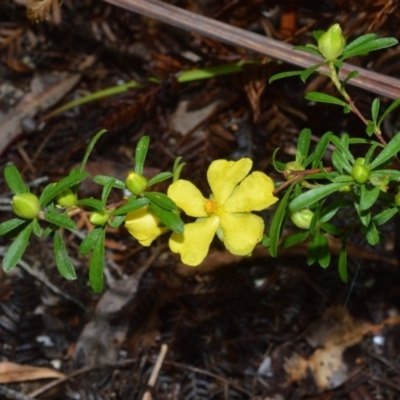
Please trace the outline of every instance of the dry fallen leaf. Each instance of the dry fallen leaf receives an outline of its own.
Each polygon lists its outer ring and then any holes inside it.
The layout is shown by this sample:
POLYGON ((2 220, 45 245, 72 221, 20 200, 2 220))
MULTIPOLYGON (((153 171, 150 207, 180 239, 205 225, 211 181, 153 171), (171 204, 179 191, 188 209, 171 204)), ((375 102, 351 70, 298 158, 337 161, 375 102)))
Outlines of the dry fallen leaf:
POLYGON ((30 365, 18 364, 17 363, 2 361, 4 362, 0 362, 0 383, 2 384, 15 382, 19 382, 42 379, 55 378, 65 378, 64 374, 60 372, 50 368, 38 367, 30 365))

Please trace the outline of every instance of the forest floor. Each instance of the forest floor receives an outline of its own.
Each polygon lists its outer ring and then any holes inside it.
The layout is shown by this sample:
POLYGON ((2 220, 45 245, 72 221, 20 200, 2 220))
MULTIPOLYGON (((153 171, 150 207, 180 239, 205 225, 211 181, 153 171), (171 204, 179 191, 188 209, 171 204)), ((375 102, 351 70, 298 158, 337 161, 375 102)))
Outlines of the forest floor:
MULTIPOLYGON (((349 284, 340 280, 335 256, 327 269, 307 265, 305 243, 282 251, 276 260, 260 247, 248 258, 231 256, 216 240, 208 257, 198 268, 187 267, 168 250, 166 238, 160 237, 151 247, 143 247, 123 229, 108 231, 106 243, 106 288, 101 296, 92 292, 88 284, 88 259, 77 254, 82 237, 72 233, 67 234, 67 249, 74 262, 79 279, 68 282, 58 274, 53 257, 52 242, 47 238, 33 239, 18 268, 7 274, 0 269, 0 398, 72 400, 77 399, 137 400, 148 399, 302 399, 387 400, 400 398, 400 279, 397 226, 390 224, 382 245, 372 250, 362 238, 354 238, 349 247, 349 284)), ((267 85, 272 73, 298 68, 267 61, 265 56, 187 32, 96 0, 63 0, 60 13, 38 24, 28 21, 23 1, 1 0, 0 9, 0 171, 11 162, 17 166, 34 193, 67 175, 82 159, 90 138, 101 129, 108 129, 95 146, 86 168, 91 175, 109 175, 123 180, 134 164, 133 150, 140 137, 149 134, 151 141, 145 172, 148 177, 172 168, 175 158, 181 156, 186 165, 181 174, 207 192, 206 172, 211 160, 251 157, 255 169, 264 171, 277 180, 281 178, 271 165, 274 149, 280 148, 277 158, 284 163, 293 160, 297 136, 304 127, 312 128, 314 144, 325 131, 347 132, 352 136, 365 136, 365 128, 357 118, 332 105, 316 105, 304 100, 305 91, 314 89, 335 95, 335 89, 324 76, 310 78, 304 85, 297 77, 267 85), (181 84, 175 79, 183 70, 227 64, 241 60, 260 60, 244 67, 244 72, 181 84), (52 114, 57 107, 100 90, 133 81, 141 82, 144 86, 52 114), (148 77, 160 78, 162 83, 148 83, 148 77)), ((371 31, 381 36, 397 36, 400 16, 400 4, 392 1, 325 1, 314 7, 305 1, 243 0, 176 0, 168 3, 293 45, 311 43, 313 30, 326 29, 338 21, 349 38, 371 31)), ((373 71, 400 78, 399 53, 398 48, 354 62, 373 71)), ((1 222, 11 217, 11 194, 0 174, 1 222)), ((360 89, 348 88, 359 108, 368 115, 374 95, 360 89)), ((388 137, 398 132, 400 120, 395 113, 383 126, 388 137)), ((84 197, 99 196, 102 187, 85 182, 80 190, 84 197)), ((75 218, 83 236, 92 226, 83 213, 75 218)), ((0 256, 11 242, 0 237, 0 256)), ((331 239, 332 252, 337 255, 340 244, 331 239)), ((121 194, 113 191, 111 201, 119 201, 121 194)), ((381 98, 382 105, 390 104, 389 98, 381 98)))

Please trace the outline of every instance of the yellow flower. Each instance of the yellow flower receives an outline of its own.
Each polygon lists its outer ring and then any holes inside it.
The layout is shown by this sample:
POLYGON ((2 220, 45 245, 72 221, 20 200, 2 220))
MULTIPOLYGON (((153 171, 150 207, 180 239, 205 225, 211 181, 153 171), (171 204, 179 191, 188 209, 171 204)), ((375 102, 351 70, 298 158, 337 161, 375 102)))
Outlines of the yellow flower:
POLYGON ((251 211, 260 211, 275 203, 279 199, 273 196, 274 183, 268 176, 261 172, 254 172, 249 175, 252 165, 252 159, 244 158, 236 162, 223 160, 217 160, 211 163, 207 173, 207 178, 213 194, 208 199, 204 198, 199 190, 191 182, 184 180, 178 180, 171 185, 168 190, 168 196, 188 215, 197 218, 196 222, 187 224, 183 234, 173 233, 169 241, 170 250, 180 254, 183 263, 193 266, 199 265, 207 255, 209 247, 213 238, 216 233, 230 252, 236 255, 247 255, 252 252, 256 244, 262 240, 264 229, 264 222, 262 218, 251 213, 251 211))
POLYGON ((137 210, 132 211, 127 214, 125 218, 125 226, 131 235, 137 239, 142 246, 150 246, 153 241, 159 236, 169 230, 167 227, 163 226, 159 218, 150 210, 148 205, 137 210))

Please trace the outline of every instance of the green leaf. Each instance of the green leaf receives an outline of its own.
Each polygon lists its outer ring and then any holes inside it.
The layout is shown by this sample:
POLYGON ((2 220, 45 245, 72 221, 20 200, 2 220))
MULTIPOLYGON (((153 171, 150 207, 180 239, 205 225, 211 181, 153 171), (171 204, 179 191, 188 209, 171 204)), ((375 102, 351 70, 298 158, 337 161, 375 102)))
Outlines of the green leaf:
POLYGON ((72 262, 67 253, 65 244, 59 230, 56 230, 54 237, 54 251, 55 261, 59 272, 65 279, 72 280, 76 279, 76 274, 72 262))
POLYGON ((343 170, 344 170, 350 174, 351 174, 352 168, 350 164, 346 158, 344 157, 340 151, 336 149, 336 150, 333 151, 331 158, 333 165, 337 171, 341 174, 343 174, 343 170))
POLYGON ((347 260, 347 256, 346 245, 347 244, 343 243, 339 254, 338 267, 338 269, 339 275, 342 281, 346 283, 348 282, 348 277, 347 260))
POLYGON ((159 183, 173 177, 173 174, 170 172, 163 172, 158 174, 152 178, 147 182, 147 187, 151 186, 157 183, 159 183))
POLYGON ((396 100, 384 111, 384 112, 380 119, 379 120, 377 124, 378 128, 379 128, 384 119, 395 109, 400 105, 400 98, 396 100))
POLYGON ((125 189, 125 183, 122 181, 112 177, 103 175, 97 175, 92 178, 92 181, 100 185, 104 186, 109 182, 111 181, 113 183, 113 187, 119 189, 125 189))
POLYGON ((361 186, 360 195, 360 209, 361 211, 368 210, 374 205, 378 198, 380 193, 380 189, 378 186, 374 186, 369 184, 365 184, 361 186))
POLYGON ((166 195, 162 193, 156 192, 146 192, 142 194, 145 198, 149 199, 151 203, 154 203, 160 207, 166 210, 173 211, 177 211, 177 207, 173 201, 166 195))
POLYGON ((354 205, 354 206, 356 210, 360 221, 363 226, 366 227, 370 224, 371 218, 371 212, 368 210, 361 210, 360 207, 359 203, 355 202, 354 205))
POLYGON ((36 220, 32 220, 33 229, 33 233, 38 237, 41 237, 42 233, 42 230, 40 225, 38 221, 35 219, 36 220))
POLYGON ((49 212, 44 214, 44 219, 48 222, 57 226, 71 230, 77 230, 77 228, 75 222, 68 216, 64 214, 53 213, 49 212))
POLYGON ((313 45, 308 45, 304 46, 296 46, 292 49, 305 52, 312 54, 313 54, 322 58, 322 56, 317 47, 313 45))
POLYGON ((380 108, 380 101, 377 97, 376 99, 374 99, 371 106, 371 111, 372 121, 376 126, 377 122, 380 108))
POLYGON ((348 105, 348 104, 341 100, 333 96, 324 93, 316 92, 310 92, 306 94, 305 98, 310 101, 333 104, 338 105, 345 107, 349 106, 348 105))
POLYGON ((280 73, 274 75, 269 78, 269 83, 271 83, 277 80, 294 76, 298 76, 302 74, 303 71, 299 70, 301 71, 288 71, 280 73))
POLYGON ((70 188, 78 184, 88 177, 89 177, 89 174, 85 172, 81 172, 77 170, 73 170, 68 176, 62 179, 54 185, 50 186, 47 186, 40 197, 40 202, 42 207, 46 206, 50 201, 56 197, 59 193, 68 188, 70 188))
POLYGON ((323 223, 327 222, 334 217, 338 210, 342 208, 344 203, 342 197, 340 197, 327 206, 322 210, 320 218, 320 222, 323 223))
POLYGON ((85 238, 81 243, 79 249, 79 253, 84 256, 88 255, 93 249, 101 233, 103 227, 99 226, 96 226, 93 230, 89 232, 85 238))
POLYGON ((300 133, 297 143, 296 160, 301 165, 306 158, 308 154, 310 144, 311 140, 311 130, 309 129, 303 129, 300 133))
POLYGON ((84 206, 90 209, 90 210, 103 211, 105 207, 104 206, 102 202, 102 201, 99 200, 94 198, 89 198, 85 199, 81 199, 76 203, 80 206, 84 206))
POLYGON ((297 211, 305 207, 309 207, 318 201, 324 198, 337 191, 343 187, 344 187, 349 183, 343 182, 337 183, 330 183, 308 191, 293 199, 289 205, 289 208, 291 212, 297 211))
POLYGON ((373 217, 373 222, 378 226, 385 224, 387 222, 395 216, 398 212, 398 208, 396 207, 388 209, 387 209, 378 214, 373 217))
POLYGON ((80 167, 79 170, 82 173, 85 167, 90 154, 99 138, 107 131, 106 129, 102 129, 91 139, 88 145, 83 159, 80 167))
POLYGON ((325 268, 329 266, 331 256, 330 253, 328 241, 325 235, 321 232, 317 232, 310 243, 308 250, 307 257, 307 261, 310 266, 317 261, 321 267, 325 268))
POLYGON ((372 246, 373 246, 377 245, 380 241, 379 232, 377 229, 375 224, 371 221, 365 233, 365 236, 368 243, 372 246))
POLYGON ((316 30, 312 32, 313 34, 314 39, 315 37, 316 42, 318 42, 319 38, 326 32, 323 30, 316 30))
POLYGON ((111 227, 116 229, 123 223, 125 219, 125 215, 118 215, 113 219, 108 221, 108 223, 111 227))
POLYGON ((337 149, 339 149, 346 158, 352 163, 355 161, 353 156, 348 147, 348 135, 344 134, 343 134, 341 138, 338 137, 334 135, 332 135, 330 139, 337 149))
MULTIPOLYGON (((308 68, 301 73, 300 78, 304 83, 310 75, 311 75, 322 66, 327 62, 324 61, 320 63, 319 63, 308 68)), ((319 56, 319 51, 318 54, 319 56)))
POLYGON ((159 206, 155 203, 150 203, 150 209, 160 218, 161 222, 171 230, 181 235, 184 231, 184 224, 179 215, 172 211, 167 210, 159 206))
POLYGON ((146 157, 150 141, 150 140, 149 136, 144 136, 142 137, 141 137, 136 147, 135 154, 135 173, 140 174, 138 175, 143 175, 144 164, 146 157))
POLYGON ((287 211, 287 204, 294 185, 291 185, 287 190, 285 194, 282 199, 278 202, 278 206, 274 214, 271 224, 269 234, 270 232, 270 243, 269 252, 272 257, 277 257, 279 241, 283 226, 286 220, 288 212, 287 211))
POLYGON ((400 134, 396 134, 392 139, 387 145, 378 155, 371 163, 371 168, 374 169, 378 168, 382 166, 394 157, 400 150, 400 134))
POLYGON ((146 198, 142 198, 136 199, 132 197, 131 197, 126 204, 114 210, 111 214, 111 215, 118 216, 125 216, 128 212, 136 210, 141 208, 149 204, 149 200, 146 198))
POLYGON ((0 224, 0 236, 2 236, 16 229, 22 225, 27 223, 26 219, 14 218, 0 224))
POLYGON ((27 185, 26 186, 18 170, 15 165, 9 165, 5 167, 4 172, 4 177, 8 187, 15 194, 19 194, 28 193, 29 189, 27 185))
POLYGON ((359 76, 359 72, 355 70, 353 71, 351 71, 346 77, 343 81, 341 85, 343 87, 347 82, 356 77, 359 76))
POLYGON ((377 38, 377 35, 373 33, 368 33, 357 38, 345 46, 344 50, 343 51, 343 55, 345 55, 347 51, 352 51, 358 47, 363 45, 377 38))
POLYGON ((30 223, 20 232, 16 238, 8 248, 3 260, 3 270, 6 272, 10 272, 17 264, 21 258, 24 253, 29 242, 29 240, 34 224, 30 223))
POLYGON ((111 180, 105 184, 102 191, 101 201, 103 205, 104 209, 106 206, 106 204, 110 193, 113 187, 113 183, 111 180))
POLYGON ((389 179, 389 181, 393 181, 398 182, 400 181, 400 171, 395 170, 381 169, 380 170, 372 171, 370 175, 370 180, 373 181, 374 179, 378 179, 382 180, 389 179))
POLYGON ((350 49, 344 50, 343 54, 340 58, 343 62, 344 60, 354 56, 361 55, 365 55, 372 51, 376 51, 382 49, 396 45, 399 42, 394 38, 377 38, 377 39, 366 41, 366 42, 355 47, 350 49))
MULTIPOLYGON (((319 140, 317 145, 313 154, 314 156, 312 160, 312 167, 313 169, 318 168, 319 165, 321 161, 324 156, 331 137, 334 134, 331 132, 326 132, 319 140)), ((306 163, 306 166, 309 162, 309 158, 306 163)))
POLYGON ((309 237, 310 233, 309 231, 305 231, 307 232, 302 232, 291 235, 286 238, 282 241, 281 246, 283 248, 287 248, 291 247, 295 245, 303 242, 309 237))
POLYGON ((105 253, 105 229, 101 229, 94 246, 89 265, 89 279, 90 285, 93 291, 100 294, 103 290, 104 282, 104 275, 105 253))
POLYGON ((366 128, 366 132, 368 136, 372 136, 374 134, 376 127, 376 126, 372 121, 368 121, 368 124, 366 128))
POLYGON ((336 225, 329 223, 322 223, 320 224, 321 230, 322 230, 334 236, 340 236, 342 233, 341 229, 339 229, 336 225))

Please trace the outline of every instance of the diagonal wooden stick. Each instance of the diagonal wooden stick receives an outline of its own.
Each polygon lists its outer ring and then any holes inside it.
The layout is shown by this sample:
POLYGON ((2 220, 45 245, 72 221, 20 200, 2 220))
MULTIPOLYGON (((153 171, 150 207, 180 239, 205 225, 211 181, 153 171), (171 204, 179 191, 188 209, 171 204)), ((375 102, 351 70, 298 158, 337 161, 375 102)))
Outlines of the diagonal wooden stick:
MULTIPOLYGON (((293 51, 293 46, 261 35, 238 28, 229 25, 176 7, 158 0, 103 0, 117 6, 180 28, 190 32, 194 32, 227 44, 244 48, 301 67, 306 68, 323 60, 309 53, 293 51)), ((343 67, 340 72, 340 78, 344 79, 350 72, 356 69, 361 75, 350 80, 349 84, 388 98, 396 99, 400 97, 400 80, 378 73, 344 63, 343 67)), ((328 69, 321 68, 320 70, 328 72, 328 69)))

